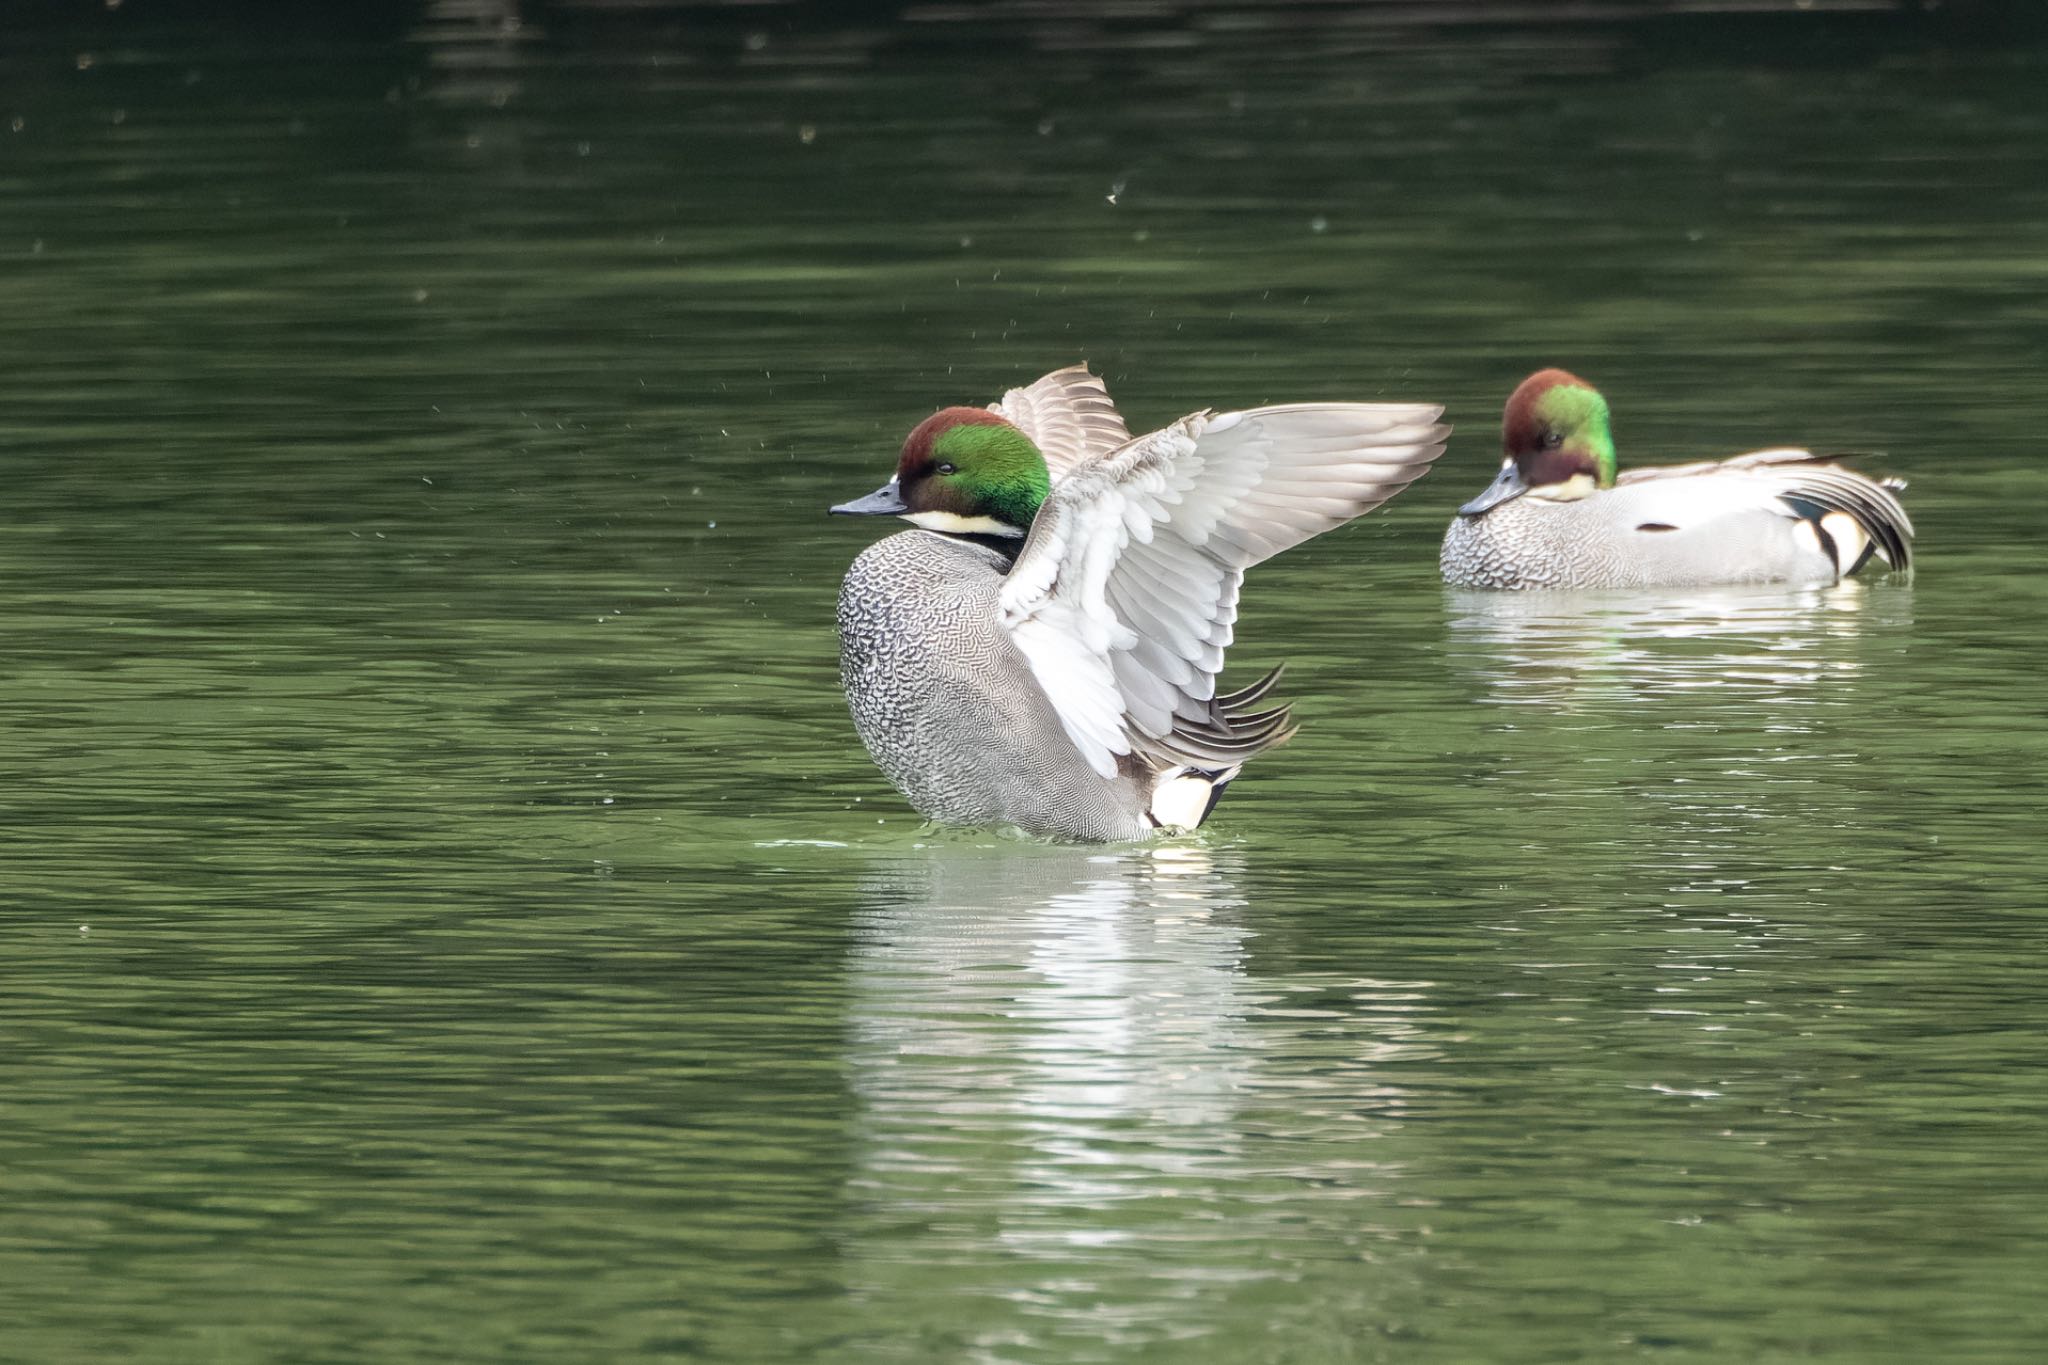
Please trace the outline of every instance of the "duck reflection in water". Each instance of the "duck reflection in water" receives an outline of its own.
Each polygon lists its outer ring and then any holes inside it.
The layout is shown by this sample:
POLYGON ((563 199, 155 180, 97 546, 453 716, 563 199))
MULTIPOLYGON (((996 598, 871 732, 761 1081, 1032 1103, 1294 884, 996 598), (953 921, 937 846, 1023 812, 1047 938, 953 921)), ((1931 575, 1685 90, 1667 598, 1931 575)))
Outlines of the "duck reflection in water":
POLYGON ((1896 794, 1866 781, 1873 753, 1900 741, 1893 668, 1911 641, 1911 591, 1850 583, 1793 589, 1714 588, 1626 593, 1448 593, 1448 658, 1476 702, 1482 730, 1463 781, 1475 792, 1489 792, 1495 856, 1485 873, 1539 910, 1579 907, 1616 918, 1636 913, 1734 932, 1751 949, 1812 911, 1815 887, 1848 888, 1839 868, 1882 868, 1898 822, 1896 794), (1583 868, 1620 858, 1631 879, 1590 893, 1583 868))
POLYGON ((1911 620, 1911 593, 1895 587, 1872 589, 1850 579, 1837 585, 1795 588, 1703 588, 1634 592, 1533 592, 1512 594, 1447 590, 1448 652, 1455 667, 1476 682, 1476 700, 1503 706, 1543 706, 1573 711, 1681 696, 1703 701, 1716 696, 1753 705, 1839 702, 1841 691, 1814 692, 1813 685, 1858 677, 1873 660, 1898 653, 1911 620))
MULTIPOLYGON (((1085 1148, 1102 1123, 1135 1120, 1206 1127, 1226 1117, 1251 1052, 1242 1035, 1255 992, 1242 971, 1247 935, 1229 873, 1206 848, 1171 845, 1124 854, 1052 847, 946 848, 875 875, 869 884, 894 904, 862 923, 856 959, 862 1006, 855 1015, 858 1083, 876 1110, 943 1107, 995 1126, 1031 1130, 1028 1153, 1043 1156, 1085 1148)), ((1143 1155, 1143 1164, 1171 1171, 1179 1158, 1169 1149, 1143 1155)), ((1046 1191, 1061 1187, 1058 1159, 1041 1173, 1046 1191)))
POLYGON ((1391 1142, 1406 1096, 1382 1077, 1387 1057, 1416 1053, 1422 993, 1414 984, 1257 978, 1246 972, 1251 943, 1236 853, 1180 844, 1107 851, 1014 844, 993 848, 938 846, 876 868, 864 886, 873 907, 856 925, 848 1065, 860 1116, 848 1192, 855 1215, 846 1258, 861 1301, 897 1313, 934 1312, 933 1277, 947 1284, 947 1316, 922 1326, 955 1339, 963 1357, 1077 1333, 1134 1344, 1204 1334, 1238 1282, 1293 1281, 1296 1270, 1274 1248, 1300 1236, 1370 1238, 1398 1166, 1391 1142), (1296 1010, 1306 991, 1324 1008, 1296 1010))

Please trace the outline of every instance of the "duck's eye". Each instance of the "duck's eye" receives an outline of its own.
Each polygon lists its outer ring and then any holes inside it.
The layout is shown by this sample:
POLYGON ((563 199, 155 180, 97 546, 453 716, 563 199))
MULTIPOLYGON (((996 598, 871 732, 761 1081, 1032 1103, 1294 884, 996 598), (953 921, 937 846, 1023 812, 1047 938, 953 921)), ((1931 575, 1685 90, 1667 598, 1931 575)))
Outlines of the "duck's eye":
POLYGON ((942 475, 950 475, 956 472, 956 467, 951 463, 941 463, 936 466, 935 473, 942 475))
POLYGON ((1542 444, 1544 449, 1549 450, 1560 449, 1564 441, 1564 436, 1561 432, 1551 431, 1545 434, 1542 444))

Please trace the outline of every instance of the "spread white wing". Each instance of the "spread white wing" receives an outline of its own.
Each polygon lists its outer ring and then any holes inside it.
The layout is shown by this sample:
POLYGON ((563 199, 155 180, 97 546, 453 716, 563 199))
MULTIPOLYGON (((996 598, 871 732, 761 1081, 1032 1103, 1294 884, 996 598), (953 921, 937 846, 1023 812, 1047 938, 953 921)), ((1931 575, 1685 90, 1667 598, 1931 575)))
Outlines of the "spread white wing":
POLYGON ((1378 506, 1421 475, 1442 452, 1449 428, 1438 423, 1439 406, 1392 404, 1301 404, 1186 418, 1071 470, 1044 503, 1000 593, 1001 617, 1078 748, 1097 773, 1113 777, 1118 756, 1134 754, 1156 767, 1234 763, 1276 740, 1264 734, 1254 743, 1232 727, 1227 701, 1215 695, 1215 679, 1231 639, 1244 570, 1378 506))
POLYGON ((1107 393, 1105 382, 1080 364, 1049 373, 1025 388, 1012 389, 988 408, 1024 431, 1044 456, 1054 485, 1077 465, 1122 446, 1132 438, 1107 393))

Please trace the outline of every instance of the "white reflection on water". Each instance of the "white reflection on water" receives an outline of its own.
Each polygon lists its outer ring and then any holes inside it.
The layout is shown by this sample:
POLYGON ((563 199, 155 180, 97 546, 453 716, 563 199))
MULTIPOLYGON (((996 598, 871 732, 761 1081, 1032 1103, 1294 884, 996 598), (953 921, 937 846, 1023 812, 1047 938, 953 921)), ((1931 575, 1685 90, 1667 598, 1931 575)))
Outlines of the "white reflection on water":
MULTIPOLYGON (((975 1126, 1003 1140, 1004 1179, 1026 1181, 1036 1207, 1070 1201, 1089 1208, 1131 1179, 1187 1172, 1219 1157, 1118 1130, 1130 1125, 1209 1128, 1227 1118, 1251 1060, 1245 1018, 1254 996, 1242 969, 1246 931, 1232 913, 1243 904, 1205 849, 1186 847, 1112 853, 1037 847, 1012 850, 949 849, 877 879, 907 901, 863 923, 855 969, 862 1005, 854 1014, 855 1082, 879 1131, 900 1117, 916 1128, 932 1110, 972 1116, 975 1126), (1119 1147, 1117 1160, 1106 1163, 1097 1147, 1108 1141, 1119 1147)), ((877 1148, 876 1165, 927 1178, 957 1163, 888 1142, 877 1148)), ((1003 1236, 1026 1241, 1047 1228, 1002 1228, 1003 1236)), ((952 1152, 961 1131, 940 1134, 941 1147, 952 1152)))
POLYGON ((1814 687, 1857 675, 1866 664, 1856 642, 1878 632, 1910 623, 1911 594, 1898 588, 1870 588, 1852 579, 1836 586, 1785 589, 1709 588, 1642 593, 1447 593, 1449 653, 1485 683, 1477 698, 1490 704, 1571 709, 1611 702, 1677 696, 1825 700, 1814 687))
POLYGON ((865 1301, 905 1313, 940 1312, 964 1359, 1003 1359, 1005 1345, 1085 1330, 1090 1350, 1208 1335, 1218 1324, 1205 1305, 1237 1286, 1298 1278, 1283 1248, 1306 1235, 1336 1245, 1397 1240, 1382 1222, 1399 1168, 1387 1135, 1399 1125, 1405 1096, 1381 1074, 1389 1058, 1416 1056, 1422 995, 1413 983, 1253 978, 1232 855, 1189 845, 1107 851, 1014 845, 997 849, 938 848, 870 874, 871 909, 856 928, 847 1063, 861 1113, 847 1192, 856 1210, 846 1258, 865 1301))
POLYGON ((1797 589, 1702 589, 1648 593, 1456 593, 1448 596, 1449 658, 1489 713, 1490 755, 1473 777, 1499 792, 1496 827, 1515 852, 1503 865, 1503 881, 1534 895, 1537 910, 1588 907, 1606 915, 1643 914, 1671 922, 1681 937, 1654 947, 1658 996, 1682 995, 1704 987, 1714 972, 1751 967, 1760 955, 1786 952, 1790 935, 1857 886, 1842 870, 1883 867, 1898 824, 1896 794, 1871 776, 1900 735, 1894 716, 1914 599, 1902 587, 1850 583, 1797 589), (1603 859, 1624 876, 1595 884, 1580 874, 1589 857, 1603 859))

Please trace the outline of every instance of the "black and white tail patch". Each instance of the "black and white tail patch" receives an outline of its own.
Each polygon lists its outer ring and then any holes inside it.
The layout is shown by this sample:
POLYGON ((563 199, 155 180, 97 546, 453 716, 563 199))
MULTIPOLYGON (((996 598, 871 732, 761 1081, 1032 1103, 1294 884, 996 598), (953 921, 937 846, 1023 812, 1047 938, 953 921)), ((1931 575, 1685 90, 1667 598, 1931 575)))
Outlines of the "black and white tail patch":
POLYGON ((1241 770, 1238 766, 1219 770, 1184 768, 1164 777, 1154 788, 1148 809, 1148 817, 1155 828, 1194 830, 1206 821, 1225 789, 1241 770))

